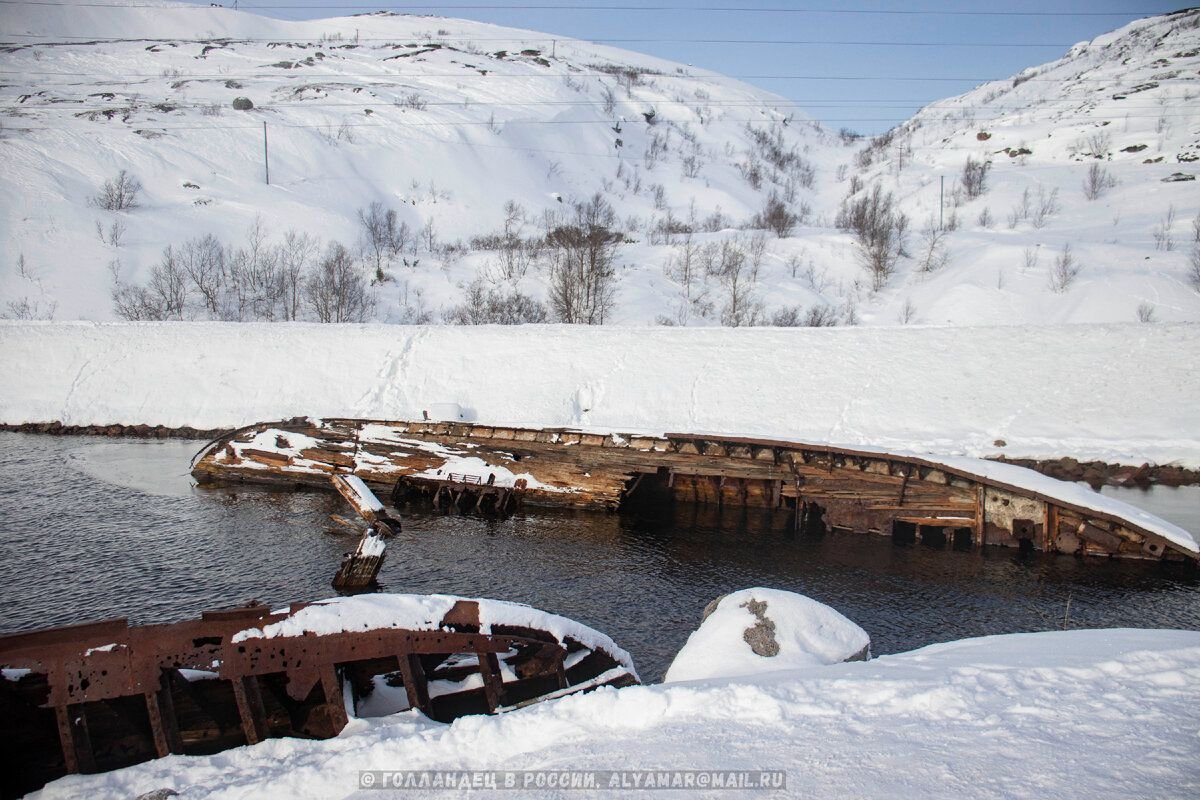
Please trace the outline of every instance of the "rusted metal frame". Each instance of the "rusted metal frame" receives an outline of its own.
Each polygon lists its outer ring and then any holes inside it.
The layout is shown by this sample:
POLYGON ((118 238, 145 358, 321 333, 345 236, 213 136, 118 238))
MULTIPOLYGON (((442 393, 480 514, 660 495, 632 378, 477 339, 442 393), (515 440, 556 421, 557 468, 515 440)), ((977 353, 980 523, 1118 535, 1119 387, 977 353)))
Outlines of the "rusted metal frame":
POLYGON ((54 707, 56 721, 65 768, 69 774, 92 773, 97 770, 89 735, 87 729, 85 712, 82 704, 54 707), (80 722, 79 726, 74 725, 77 718, 80 722))
MULTIPOLYGON (((173 668, 160 670, 159 685, 156 695, 156 701, 155 705, 158 711, 168 753, 183 753, 183 744, 176 709, 171 689, 173 681, 171 677, 179 675, 173 668)), ((203 708, 202 704, 197 701, 197 706, 203 708)))
POLYGON ((418 709, 427 715, 431 712, 431 701, 428 690, 427 680, 419 656, 413 653, 403 653, 398 658, 401 675, 410 707, 418 709))
POLYGON ((319 680, 331 724, 335 730, 339 731, 345 727, 348 722, 341 682, 332 663, 324 663, 319 669, 320 676, 319 680))

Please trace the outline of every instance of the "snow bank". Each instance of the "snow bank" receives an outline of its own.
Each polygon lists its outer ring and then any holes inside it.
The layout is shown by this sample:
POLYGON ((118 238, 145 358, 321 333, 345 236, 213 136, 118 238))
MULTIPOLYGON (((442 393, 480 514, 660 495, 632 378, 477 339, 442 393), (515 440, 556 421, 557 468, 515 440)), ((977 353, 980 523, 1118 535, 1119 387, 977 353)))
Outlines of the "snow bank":
POLYGON ((416 419, 433 403, 457 402, 472 418, 490 423, 588 427, 624 431, 703 431, 748 434, 955 455, 1063 456, 1123 462, 1175 462, 1200 467, 1200 376, 1200 325, 1084 325, 1036 328, 671 329, 667 328, 340 326, 200 323, 126 324, 0 322, 0 423, 60 420, 67 424, 144 423, 207 428, 236 426, 297 415, 416 419))
POLYGON ((758 587, 735 592, 723 597, 697 630, 691 635, 670 666, 663 680, 668 683, 715 678, 727 678, 843 662, 866 652, 871 639, 862 628, 829 606, 793 592, 758 587), (751 643, 756 636, 759 631, 757 650, 751 643), (763 651, 770 652, 771 643, 777 652, 768 656, 763 651))
MULTIPOLYGON (((329 741, 278 739, 209 756, 172 756, 108 774, 71 776, 51 783, 40 798, 127 798, 168 786, 190 800, 255 797, 313 798, 378 795, 358 790, 359 770, 786 769, 786 797, 995 798, 1193 797, 1196 792, 1195 736, 1200 727, 1195 688, 1200 677, 1200 633, 1187 631, 1090 630, 986 637, 866 661, 802 669, 728 681, 597 690, 494 717, 465 717, 448 726, 434 723, 414 712, 351 722, 341 736, 329 741)), ((541 791, 538 797, 625 797, 629 791, 541 791)), ((521 791, 471 792, 472 797, 513 797, 521 791)), ((449 796, 426 790, 421 797, 449 796)), ((693 790, 686 797, 714 796, 693 790)))

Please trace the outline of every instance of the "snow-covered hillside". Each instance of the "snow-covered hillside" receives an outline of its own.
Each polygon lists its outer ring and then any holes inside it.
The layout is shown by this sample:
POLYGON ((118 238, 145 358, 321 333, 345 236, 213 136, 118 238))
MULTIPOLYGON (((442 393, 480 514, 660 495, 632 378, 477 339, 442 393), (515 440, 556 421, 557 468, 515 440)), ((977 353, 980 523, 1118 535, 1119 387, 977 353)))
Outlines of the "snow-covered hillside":
POLYGON ((573 206, 597 196, 614 211, 607 227, 623 234, 615 245, 612 304, 600 316, 606 322, 704 325, 791 322, 980 324, 1200 320, 1200 294, 1187 282, 1198 184, 1161 182, 1200 153, 1200 105, 1189 101, 1200 77, 1200 12, 1148 19, 1074 49, 1063 60, 935 105, 874 145, 821 129, 783 99, 728 78, 613 48, 463 20, 383 14, 289 23, 229 9, 141 5, 129 8, 5 6, 0 11, 0 242, 0 316, 104 319, 118 316, 112 290, 123 286, 122 306, 143 316, 313 319, 322 314, 305 299, 303 278, 341 242, 368 279, 366 317, 389 322, 442 321, 476 280, 476 305, 458 316, 477 319, 490 294, 529 320, 543 301, 554 318, 552 252, 538 244, 549 230, 573 222, 573 206), (877 183, 909 218, 907 246, 875 288, 852 235, 835 227, 843 197, 861 182, 860 199, 877 183), (992 161, 983 194, 956 207, 950 200, 967 156, 992 161), (123 170, 142 185, 134 209, 104 210, 95 198, 123 170), (960 223, 928 260, 920 230, 936 214, 943 175, 948 195, 945 219, 960 223), (395 226, 372 248, 357 217, 373 204, 395 226), (1054 266, 1067 244, 1079 273, 1054 292, 1054 266), (1082 183, 1094 163, 1104 171, 1100 198, 1085 199, 1082 183), (759 233, 770 197, 779 199, 777 232, 759 233), (221 297, 205 296, 220 251, 221 297), (1032 211, 1006 222, 1028 190, 1032 211), (1052 195, 1057 210, 1037 217, 1052 195))

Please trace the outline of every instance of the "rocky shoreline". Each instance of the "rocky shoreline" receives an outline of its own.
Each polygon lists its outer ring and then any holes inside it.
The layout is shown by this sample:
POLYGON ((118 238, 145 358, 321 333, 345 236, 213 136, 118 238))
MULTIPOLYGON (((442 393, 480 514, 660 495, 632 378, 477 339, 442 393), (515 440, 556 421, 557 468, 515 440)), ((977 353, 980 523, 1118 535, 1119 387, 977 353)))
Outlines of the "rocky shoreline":
MULTIPOLYGON (((1172 465, 1156 465, 1145 463, 1138 465, 1119 464, 1100 461, 1080 461, 1071 457, 1044 460, 1013 458, 999 456, 988 459, 1028 468, 1050 477, 1066 481, 1086 482, 1097 490, 1101 485, 1149 487, 1154 485, 1175 486, 1200 485, 1200 471, 1172 465)), ((82 435, 155 439, 187 439, 210 440, 228 433, 230 429, 197 429, 189 426, 173 427, 158 425, 64 425, 61 421, 17 424, 0 423, 0 431, 57 435, 82 435)))

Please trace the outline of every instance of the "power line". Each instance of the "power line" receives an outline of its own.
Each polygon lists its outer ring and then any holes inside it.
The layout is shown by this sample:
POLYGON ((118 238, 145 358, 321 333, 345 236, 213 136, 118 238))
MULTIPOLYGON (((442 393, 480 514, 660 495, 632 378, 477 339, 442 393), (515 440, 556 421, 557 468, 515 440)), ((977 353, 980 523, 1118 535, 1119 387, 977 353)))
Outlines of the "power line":
MULTIPOLYGON (((709 44, 732 45, 829 46, 944 47, 1004 47, 1027 48, 1069 48, 1073 43, 1053 42, 1028 43, 1024 42, 924 41, 911 42, 876 40, 826 40, 691 38, 592 38, 585 40, 560 36, 458 37, 438 37, 438 41, 549 43, 567 40, 584 44, 709 44)), ((21 38, 76 40, 88 43, 138 42, 169 42, 195 44, 209 43, 226 39, 195 39, 171 37, 139 38, 49 33, 26 34, 6 33, 0 35, 21 38)), ((274 43, 327 42, 328 38, 300 37, 275 38, 257 37, 237 37, 232 40, 241 43, 274 43)), ((354 42, 398 42, 402 37, 355 37, 354 42)))
MULTIPOLYGON (((379 11, 447 10, 456 11, 470 10, 493 11, 555 11, 570 12, 589 11, 723 13, 825 14, 848 15, 909 16, 1048 17, 1138 17, 1168 14, 1171 10, 1149 12, 1144 9, 1124 11, 1049 11, 898 9, 881 9, 817 7, 655 5, 526 4, 514 5, 490 4, 380 4, 369 5, 313 4, 271 4, 241 4, 240 10, 316 10, 379 11)), ((1 5, 59 6, 111 8, 164 8, 156 4, 113 3, 91 2, 78 3, 47 0, 0 0, 1 5)), ((211 10, 210 6, 193 5, 169 10, 211 10)))
MULTIPOLYGON (((272 74, 266 73, 242 73, 182 74, 177 76, 143 73, 122 73, 122 79, 155 80, 213 81, 275 79, 298 81, 316 79, 450 79, 483 81, 540 79, 561 80, 565 78, 620 78, 619 74, 603 71, 559 73, 533 72, 526 74, 506 74, 490 71, 484 76, 473 70, 453 73, 409 73, 393 72, 349 73, 334 72, 324 73, 297 72, 272 74)), ((723 80, 751 81, 758 80, 946 82, 967 82, 981 84, 1011 81, 1012 75, 996 77, 970 76, 842 75, 798 74, 722 74, 700 69, 697 73, 658 73, 629 67, 644 77, 655 79, 716 81, 723 80)), ((0 75, 58 77, 84 77, 100 79, 97 71, 81 72, 22 70, 0 70, 0 75)), ((1063 83, 1061 78, 1035 76, 1022 79, 1021 83, 1063 83)), ((1114 83, 1112 78, 1082 77, 1072 77, 1071 83, 1114 83)), ((1158 78, 1157 83, 1197 83, 1196 77, 1158 78)), ((105 83, 119 82, 114 79, 104 78, 105 83)))

